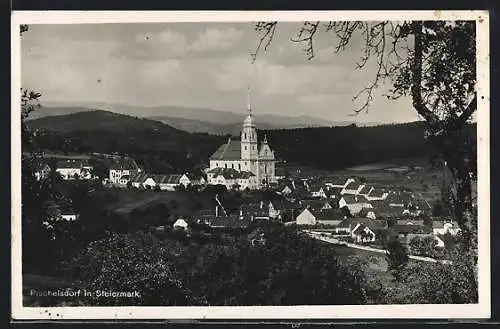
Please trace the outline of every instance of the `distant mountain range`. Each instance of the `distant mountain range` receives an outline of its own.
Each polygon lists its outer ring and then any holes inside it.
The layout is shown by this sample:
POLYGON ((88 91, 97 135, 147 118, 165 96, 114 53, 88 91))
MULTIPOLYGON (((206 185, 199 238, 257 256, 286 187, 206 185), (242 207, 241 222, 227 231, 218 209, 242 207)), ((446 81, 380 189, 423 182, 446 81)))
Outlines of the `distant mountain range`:
MULTIPOLYGON (((93 102, 70 103, 72 104, 56 102, 44 102, 42 108, 32 113, 30 120, 44 117, 62 115, 99 110, 103 110, 136 117, 147 118, 167 124, 175 128, 189 132, 202 132, 214 134, 231 134, 236 135, 240 132, 243 119, 246 113, 239 113, 207 109, 183 107, 170 105, 153 107, 140 107, 121 104, 112 104, 93 102)), ((355 122, 334 122, 306 115, 295 117, 256 113, 256 121, 259 129, 264 130, 316 127, 346 126, 355 122)), ((369 123, 363 125, 376 125, 376 123, 369 123)))

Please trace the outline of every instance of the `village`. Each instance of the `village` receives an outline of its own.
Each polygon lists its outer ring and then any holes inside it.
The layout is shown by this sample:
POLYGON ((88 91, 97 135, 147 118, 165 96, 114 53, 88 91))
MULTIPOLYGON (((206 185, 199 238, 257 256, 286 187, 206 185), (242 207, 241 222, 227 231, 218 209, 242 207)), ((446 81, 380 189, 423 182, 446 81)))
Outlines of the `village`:
MULTIPOLYGON (((396 237, 406 246, 412 245, 421 246, 423 240, 436 250, 442 249, 460 233, 457 223, 445 216, 434 216, 432 203, 414 193, 391 186, 383 186, 365 181, 357 177, 326 176, 322 177, 305 177, 299 173, 287 174, 282 166, 277 165, 274 180, 261 189, 249 190, 248 185, 249 174, 244 175, 232 168, 219 168, 208 170, 206 176, 202 175, 197 176, 190 173, 174 174, 148 174, 134 160, 128 156, 107 155, 112 159, 108 176, 101 180, 93 174, 93 169, 88 160, 82 159, 73 159, 58 161, 55 170, 63 180, 69 183, 79 181, 94 181, 111 190, 123 190, 148 191, 165 194, 188 193, 204 190, 211 186, 224 193, 239 192, 253 196, 241 204, 236 211, 229 211, 216 193, 214 200, 215 207, 185 214, 174 219, 172 229, 186 232, 189 236, 190 226, 202 224, 213 229, 239 230, 253 224, 272 222, 287 226, 294 225, 313 238, 317 238, 329 243, 344 245, 359 245, 382 249, 384 244, 391 236, 396 237), (265 199, 270 193, 274 197, 265 199)), ((77 220, 79 215, 66 207, 54 206, 51 213, 67 221, 77 220)), ((46 179, 52 169, 46 164, 42 164, 35 173, 36 180, 46 179)), ((263 242, 264 237, 259 236, 257 241, 263 242)), ((162 225, 157 230, 165 229, 162 225)))

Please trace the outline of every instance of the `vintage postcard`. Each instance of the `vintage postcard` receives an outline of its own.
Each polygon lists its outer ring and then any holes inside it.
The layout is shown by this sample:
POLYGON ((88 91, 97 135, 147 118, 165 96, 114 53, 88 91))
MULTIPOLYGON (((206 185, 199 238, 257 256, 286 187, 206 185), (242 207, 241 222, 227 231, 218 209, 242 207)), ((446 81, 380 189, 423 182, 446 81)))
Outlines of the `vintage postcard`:
POLYGON ((481 319, 490 317, 489 200, 489 18, 487 11, 225 12, 12 12, 12 316, 13 320, 158 319, 291 320, 298 319, 481 319))

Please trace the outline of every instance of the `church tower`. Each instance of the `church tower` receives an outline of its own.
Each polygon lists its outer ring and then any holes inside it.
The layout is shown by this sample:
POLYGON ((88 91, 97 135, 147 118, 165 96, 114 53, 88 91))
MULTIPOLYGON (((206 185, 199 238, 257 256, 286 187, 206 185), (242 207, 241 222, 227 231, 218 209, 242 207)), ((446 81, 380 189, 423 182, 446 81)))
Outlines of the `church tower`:
POLYGON ((250 170, 254 168, 253 163, 258 160, 258 150, 257 133, 254 118, 252 114, 250 98, 250 89, 248 89, 247 102, 247 108, 248 114, 244 121, 243 126, 241 133, 241 160, 244 161, 250 162, 249 165, 245 165, 246 170, 250 170))

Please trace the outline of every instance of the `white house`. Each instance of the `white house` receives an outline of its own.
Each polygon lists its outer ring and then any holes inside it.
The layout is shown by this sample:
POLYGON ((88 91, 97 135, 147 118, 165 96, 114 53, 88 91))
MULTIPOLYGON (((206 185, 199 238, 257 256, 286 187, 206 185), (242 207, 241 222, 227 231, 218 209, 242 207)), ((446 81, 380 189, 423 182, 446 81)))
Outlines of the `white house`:
POLYGON ((225 185, 227 189, 237 189, 241 190, 250 189, 256 189, 258 184, 257 177, 252 172, 248 171, 239 171, 235 169, 229 168, 221 168, 217 167, 207 171, 208 184, 213 185, 225 185))
POLYGON ((374 231, 369 227, 363 223, 358 223, 351 232, 351 236, 354 240, 355 241, 359 243, 374 242, 376 239, 376 235, 374 231))
POLYGON ((351 183, 355 182, 356 181, 352 178, 348 178, 347 180, 339 180, 331 181, 324 184, 327 186, 334 187, 343 189, 348 185, 351 183))
POLYGON ((154 189, 156 186, 157 185, 155 180, 154 177, 147 177, 142 184, 143 187, 146 188, 154 189))
POLYGON ((389 193, 381 189, 372 189, 368 195, 365 197, 369 200, 367 201, 379 201, 384 200, 388 197, 389 193))
POLYGON ((154 175, 154 178, 155 182, 159 187, 162 190, 174 191, 177 187, 182 186, 185 188, 189 185, 190 185, 191 181, 186 174, 175 174, 171 175, 154 175))
POLYGON ((296 224, 299 225, 315 225, 316 223, 316 218, 312 211, 307 208, 305 208, 296 218, 296 224))
POLYGON ((178 229, 187 230, 188 228, 188 224, 184 219, 180 218, 179 219, 178 218, 174 224, 173 223, 173 227, 174 229, 178 229))
POLYGON ((433 229, 433 234, 436 235, 443 235, 448 234, 456 236, 461 230, 456 222, 438 221, 433 221, 432 225, 433 229))
POLYGON ((81 174, 82 167, 82 163, 78 160, 68 160, 66 161, 61 161, 57 162, 56 167, 56 172, 58 172, 64 180, 68 180, 79 179, 81 174))
POLYGON ((130 177, 137 174, 142 172, 142 171, 133 158, 126 157, 124 158, 115 159, 111 165, 109 169, 109 180, 111 183, 118 184, 126 185, 129 181, 126 179, 122 179, 122 176, 128 176, 130 177))
POLYGON ((364 197, 360 195, 356 195, 344 194, 339 201, 339 208, 347 207, 352 215, 357 215, 362 209, 367 208, 373 208, 370 202, 364 197))
POLYGON ((353 181, 346 185, 341 192, 342 195, 346 195, 344 194, 351 195, 358 195, 365 185, 365 184, 358 182, 353 181))

